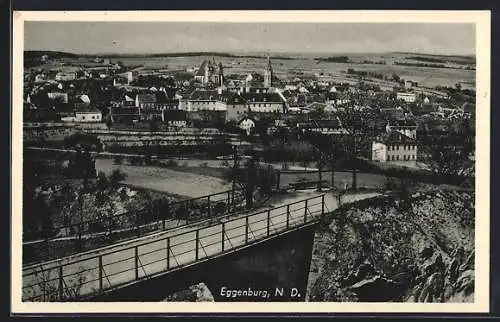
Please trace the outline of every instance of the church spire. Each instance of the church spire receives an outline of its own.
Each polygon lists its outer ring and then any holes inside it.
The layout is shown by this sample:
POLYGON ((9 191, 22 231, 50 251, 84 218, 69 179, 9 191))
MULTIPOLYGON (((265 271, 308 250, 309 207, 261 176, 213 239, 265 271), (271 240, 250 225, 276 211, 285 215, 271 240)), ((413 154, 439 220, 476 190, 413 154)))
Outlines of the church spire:
POLYGON ((264 87, 272 87, 272 80, 273 72, 271 63, 270 58, 268 53, 267 58, 267 65, 264 74, 264 87))

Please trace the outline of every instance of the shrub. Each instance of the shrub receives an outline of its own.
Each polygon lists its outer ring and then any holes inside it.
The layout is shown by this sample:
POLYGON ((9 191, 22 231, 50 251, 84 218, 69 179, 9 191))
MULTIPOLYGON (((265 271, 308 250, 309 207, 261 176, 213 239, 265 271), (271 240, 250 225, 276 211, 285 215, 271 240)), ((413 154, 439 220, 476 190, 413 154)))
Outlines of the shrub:
POLYGON ((115 185, 119 182, 125 180, 125 179, 127 175, 120 169, 114 169, 109 177, 109 181, 114 185, 115 185))
POLYGON ((178 162, 175 160, 171 159, 167 161, 166 166, 169 167, 176 167, 178 166, 178 162))
POLYGON ((114 158, 114 164, 118 165, 122 164, 123 160, 123 156, 120 155, 116 155, 114 158))

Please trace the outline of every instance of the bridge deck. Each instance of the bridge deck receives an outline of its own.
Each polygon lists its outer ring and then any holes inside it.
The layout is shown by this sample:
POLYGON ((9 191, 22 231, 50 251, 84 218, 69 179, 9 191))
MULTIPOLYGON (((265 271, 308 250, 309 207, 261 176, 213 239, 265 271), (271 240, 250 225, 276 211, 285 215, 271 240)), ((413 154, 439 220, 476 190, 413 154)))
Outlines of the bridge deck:
MULTIPOLYGON (((88 254, 75 258, 51 262, 29 267, 23 269, 23 301, 67 301, 93 295, 160 274, 221 254, 234 251, 249 244, 289 230, 297 228, 316 220, 324 213, 337 207, 335 197, 330 195, 316 195, 316 196, 275 208, 232 219, 206 227, 194 228, 172 235, 163 235, 152 240, 106 248, 96 254, 88 254)), ((349 196, 349 202, 379 195, 377 192, 349 196)))

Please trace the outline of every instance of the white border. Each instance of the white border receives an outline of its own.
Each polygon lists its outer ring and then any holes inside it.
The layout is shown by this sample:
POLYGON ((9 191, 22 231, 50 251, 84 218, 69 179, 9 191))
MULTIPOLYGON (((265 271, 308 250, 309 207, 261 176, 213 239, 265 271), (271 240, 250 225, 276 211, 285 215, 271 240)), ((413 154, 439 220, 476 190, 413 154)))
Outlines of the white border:
POLYGON ((159 11, 115 11, 111 12, 87 11, 18 11, 13 13, 13 88, 12 179, 12 234, 11 307, 13 313, 204 313, 246 313, 255 312, 286 313, 395 312, 428 312, 432 313, 475 312, 489 312, 489 228, 490 214, 489 210, 490 110, 490 31, 491 15, 489 11, 177 11, 173 12, 159 11), (290 303, 195 303, 136 303, 25 303, 21 302, 22 242, 22 102, 24 21, 152 21, 233 22, 291 22, 295 23, 320 22, 341 23, 353 22, 370 23, 474 23, 476 27, 476 111, 476 218, 475 241, 476 250, 475 263, 475 302, 454 304, 444 303, 337 303, 330 302, 290 303))

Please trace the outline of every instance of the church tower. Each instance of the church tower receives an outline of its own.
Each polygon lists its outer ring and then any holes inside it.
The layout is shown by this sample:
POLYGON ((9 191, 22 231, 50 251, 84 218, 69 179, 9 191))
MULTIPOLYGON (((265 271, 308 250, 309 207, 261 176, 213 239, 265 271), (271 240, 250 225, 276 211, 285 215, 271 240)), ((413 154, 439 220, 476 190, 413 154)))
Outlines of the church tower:
POLYGON ((272 82, 273 72, 269 55, 268 54, 267 60, 267 64, 266 69, 264 73, 264 87, 268 88, 272 86, 272 82))
POLYGON ((209 81, 209 76, 210 62, 211 61, 207 60, 204 67, 204 76, 202 84, 203 82, 203 84, 207 84, 209 81))
POLYGON ((218 84, 219 86, 223 86, 224 82, 223 67, 222 63, 220 62, 219 61, 218 68, 218 84))

